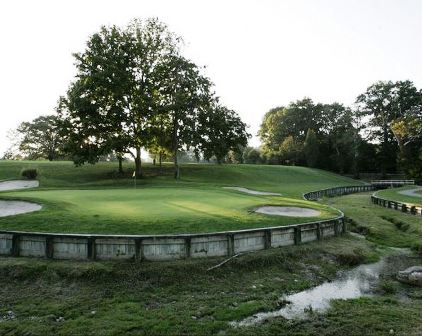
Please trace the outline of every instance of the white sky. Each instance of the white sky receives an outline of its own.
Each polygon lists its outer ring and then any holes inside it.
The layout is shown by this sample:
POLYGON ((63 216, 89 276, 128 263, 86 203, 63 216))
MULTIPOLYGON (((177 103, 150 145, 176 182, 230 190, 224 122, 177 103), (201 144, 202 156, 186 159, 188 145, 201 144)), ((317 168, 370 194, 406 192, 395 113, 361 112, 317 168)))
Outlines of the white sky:
MULTIPOLYGON (((0 3, 0 156, 8 146, 7 130, 15 128, 21 121, 29 121, 40 115, 53 113, 58 97, 64 94, 75 73, 72 53, 82 51, 88 36, 98 31, 101 25, 126 25, 131 18, 157 17, 169 25, 170 29, 183 37, 187 43, 185 54, 198 64, 207 66, 206 73, 215 83, 215 88, 223 103, 238 112, 251 127, 249 131, 255 135, 265 112, 271 108, 308 96, 316 101, 327 102, 338 101, 348 105, 371 84, 378 80, 412 80, 418 88, 422 88, 422 1, 416 0, 277 0, 236 1, 232 0, 161 1, 157 0, 82 0, 40 1, 7 0, 0 3)), ((251 140, 252 145, 258 145, 259 141, 256 137, 251 140)))

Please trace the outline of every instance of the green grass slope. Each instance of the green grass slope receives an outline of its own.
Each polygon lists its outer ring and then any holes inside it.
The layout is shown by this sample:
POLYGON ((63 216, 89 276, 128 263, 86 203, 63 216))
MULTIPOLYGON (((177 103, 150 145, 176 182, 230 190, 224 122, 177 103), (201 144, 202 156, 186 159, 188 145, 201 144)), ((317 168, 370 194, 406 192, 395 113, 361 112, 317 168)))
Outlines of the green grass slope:
POLYGON ((349 223, 349 229, 366 235, 367 239, 381 245, 400 247, 413 247, 417 250, 422 251, 422 221, 421 217, 402 213, 393 209, 388 209, 371 203, 370 198, 371 193, 360 193, 326 199, 325 203, 343 211, 349 223))
POLYGON ((357 182, 325 171, 300 167, 253 165, 234 165, 190 164, 182 166, 182 179, 176 182, 172 176, 172 167, 166 164, 162 175, 158 175, 158 168, 151 165, 145 165, 145 177, 138 180, 136 190, 131 176, 132 164, 126 163, 124 176, 116 174, 116 163, 102 163, 75 168, 71 162, 20 162, 0 161, 0 179, 18 179, 22 169, 30 167, 37 168, 39 172, 40 189, 0 193, 1 198, 29 200, 43 204, 43 209, 38 212, 14 216, 0 219, 0 229, 53 232, 139 234, 153 234, 209 232, 284 225, 335 217, 339 213, 326 206, 302 200, 302 194, 307 191, 342 185, 358 184, 357 182), (254 213, 253 209, 261 205, 283 205, 316 208, 321 212, 320 216, 309 218, 271 216, 254 213), (258 190, 280 192, 283 197, 249 195, 231 190, 224 190, 222 186, 240 186, 258 190))
MULTIPOLYGON (((164 164, 163 175, 159 176, 159 169, 147 163, 144 167, 145 178, 138 180, 138 186, 179 186, 187 184, 193 186, 207 185, 222 186, 240 186, 283 193, 283 196, 302 198, 303 192, 342 185, 353 185, 360 184, 360 182, 336 174, 321 170, 302 167, 263 165, 227 165, 205 164, 182 164, 180 181, 175 181, 172 174, 173 170, 171 164, 164 164)), ((0 161, 0 180, 13 179, 20 179, 21 170, 29 167, 39 169, 40 188, 59 188, 86 189, 110 187, 127 188, 133 187, 133 179, 131 178, 133 170, 133 163, 128 162, 124 164, 125 175, 121 176, 117 173, 117 163, 111 162, 101 162, 95 165, 85 165, 77 168, 70 162, 26 161, 0 161)))
POLYGON ((376 195, 382 198, 390 200, 409 203, 417 205, 422 205, 422 190, 420 190, 416 193, 421 195, 421 197, 416 197, 405 195, 398 193, 401 191, 415 189, 415 186, 407 186, 405 187, 389 189, 382 190, 377 192, 376 195))

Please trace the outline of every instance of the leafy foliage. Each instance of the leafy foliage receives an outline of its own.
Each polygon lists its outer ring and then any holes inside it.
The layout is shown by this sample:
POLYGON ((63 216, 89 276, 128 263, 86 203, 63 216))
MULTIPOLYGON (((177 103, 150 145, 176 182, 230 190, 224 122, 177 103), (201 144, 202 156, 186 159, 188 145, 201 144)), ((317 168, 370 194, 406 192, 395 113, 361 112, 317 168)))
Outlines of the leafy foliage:
POLYGON ((31 122, 22 122, 17 129, 18 132, 21 138, 19 145, 19 150, 26 159, 34 160, 39 159, 47 159, 51 161, 56 159, 62 155, 63 144, 59 135, 58 122, 58 118, 54 115, 47 116, 42 116, 35 119, 31 122))

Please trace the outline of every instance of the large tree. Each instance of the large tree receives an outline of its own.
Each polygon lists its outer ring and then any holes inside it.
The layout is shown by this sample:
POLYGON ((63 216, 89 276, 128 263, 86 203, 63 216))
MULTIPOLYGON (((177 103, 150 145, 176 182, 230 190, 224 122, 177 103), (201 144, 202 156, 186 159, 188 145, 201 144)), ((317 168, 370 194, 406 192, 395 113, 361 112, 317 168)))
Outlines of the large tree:
POLYGON ((57 116, 53 115, 42 116, 35 119, 31 122, 23 122, 18 126, 17 131, 20 135, 19 151, 29 160, 43 159, 47 159, 51 161, 55 160, 58 156, 62 154, 63 144, 58 131, 57 116))
POLYGON ((389 81, 379 81, 370 86, 364 93, 359 96, 356 101, 358 108, 357 113, 359 117, 364 118, 369 139, 374 141, 380 144, 379 157, 381 172, 384 176, 389 171, 395 171, 398 151, 398 144, 395 138, 391 127, 394 120, 404 117, 409 110, 416 106, 420 105, 422 100, 422 93, 418 91, 411 81, 399 81, 395 82, 389 81))
POLYGON ((400 150, 399 161, 406 174, 409 178, 413 178, 420 182, 422 181, 422 105, 407 112, 405 116, 394 121, 391 126, 393 132, 398 142, 400 150))
POLYGON ((311 166, 342 172, 347 172, 352 166, 351 162, 355 153, 356 133, 352 111, 341 104, 336 103, 328 104, 314 103, 310 98, 306 98, 291 103, 286 107, 279 107, 271 110, 265 114, 259 133, 263 144, 263 149, 268 161, 272 163, 295 162, 295 164, 307 164, 311 166), (312 130, 312 146, 308 143, 303 147, 309 130, 312 130), (298 147, 307 152, 308 153, 298 153, 298 147), (319 155, 314 155, 318 153, 314 144, 318 144, 319 155), (307 163, 302 159, 308 157, 307 163), (284 150, 280 151, 282 143, 284 150), (313 156, 321 158, 316 160, 313 156), (287 152, 286 148, 292 148, 287 152), (286 158, 286 152, 290 153, 286 158))
POLYGON ((141 163, 141 148, 150 145, 151 133, 150 122, 157 109, 156 93, 160 80, 158 69, 167 56, 177 53, 180 39, 168 30, 167 26, 156 19, 151 19, 146 21, 134 20, 124 30, 117 27, 102 27, 101 31, 93 35, 89 40, 85 51, 75 55, 78 72, 76 82, 71 86, 60 113, 65 121, 65 129, 71 140, 79 145, 79 151, 73 146, 78 158, 78 163, 95 161, 100 154, 113 150, 120 156, 126 153, 130 154, 135 160, 135 171, 138 176, 142 176, 141 163))
POLYGON ((312 129, 308 129, 308 131, 305 139, 303 148, 308 167, 316 167, 318 159, 319 153, 319 145, 317 137, 315 133, 312 129))
POLYGON ((248 139, 250 135, 246 132, 246 125, 234 111, 218 104, 204 114, 199 130, 200 134, 202 134, 201 149, 204 154, 205 159, 209 159, 214 156, 218 163, 222 163, 230 151, 236 153, 240 154, 243 147, 247 145, 248 139))
POLYGON ((160 121, 152 125, 152 132, 157 135, 152 145, 158 146, 163 148, 170 149, 173 155, 174 169, 174 175, 177 180, 180 176, 180 167, 178 157, 180 151, 193 148, 198 150, 198 145, 203 136, 199 128, 199 116, 208 111, 214 99, 211 90, 212 83, 208 78, 201 74, 201 69, 192 62, 179 55, 168 55, 158 68, 159 83, 158 87, 157 96, 158 108, 154 117, 160 121))

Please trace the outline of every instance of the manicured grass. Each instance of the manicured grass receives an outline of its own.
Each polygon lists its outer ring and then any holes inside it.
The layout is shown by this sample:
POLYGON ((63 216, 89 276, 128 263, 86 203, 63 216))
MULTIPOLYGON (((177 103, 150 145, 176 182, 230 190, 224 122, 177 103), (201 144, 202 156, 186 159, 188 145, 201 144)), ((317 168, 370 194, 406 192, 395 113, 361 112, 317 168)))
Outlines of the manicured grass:
MULTIPOLYGON (((288 197, 302 198, 302 193, 323 188, 345 185, 356 185, 360 182, 325 171, 303 167, 256 165, 228 165, 206 164, 190 164, 182 165, 181 172, 181 180, 175 181, 172 174, 174 170, 170 164, 165 164, 162 177, 158 175, 158 168, 146 163, 144 167, 145 178, 137 180, 138 186, 178 186, 182 188, 186 186, 193 186, 200 187, 205 185, 210 186, 240 186, 267 191, 279 192, 288 197)), ((117 163, 111 162, 102 162, 95 165, 87 165, 80 167, 76 167, 70 162, 24 161, 0 161, 0 179, 19 179, 21 169, 30 167, 37 168, 39 172, 40 188, 47 188, 85 189, 102 188, 132 188, 134 183, 132 177, 133 163, 127 161, 124 165, 125 174, 121 177, 117 172, 117 163)))
MULTIPOLYGON (((416 197, 404 195, 400 194, 399 192, 404 190, 408 190, 415 189, 415 186, 406 186, 406 187, 387 189, 379 191, 375 194, 379 196, 379 197, 387 199, 396 201, 409 203, 417 205, 422 205, 422 197, 416 197)), ((422 190, 421 190, 417 192, 417 193, 422 195, 422 190)))
POLYGON ((41 211, 17 216, 0 218, 0 228, 7 230, 63 232, 84 233, 147 234, 186 233, 220 231, 262 227, 283 225, 330 218, 337 216, 338 212, 323 205, 302 200, 277 197, 247 195, 242 193, 215 187, 190 188, 168 187, 142 187, 138 189, 66 190, 40 190, 4 193, 7 197, 31 200, 44 204, 41 211), (251 211, 258 206, 270 204, 277 205, 289 205, 316 208, 321 212, 321 216, 302 218, 262 215, 251 211))
POLYGON ((325 199, 325 203, 335 207, 343 211, 348 219, 349 223, 349 228, 358 232, 365 234, 368 239, 379 244, 398 247, 411 247, 417 245, 422 245, 422 217, 402 213, 393 209, 389 209, 375 205, 370 202, 370 197, 371 193, 361 193, 344 196, 325 199))
POLYGON ((23 168, 37 168, 39 172, 40 189, 0 193, 1 198, 15 198, 35 201, 43 205, 43 211, 0 219, 0 229, 11 230, 87 233, 143 234, 154 234, 208 232, 253 228, 291 224, 335 217, 338 212, 313 202, 307 202, 302 199, 302 194, 307 191, 341 185, 356 184, 359 182, 324 171, 300 167, 293 167, 258 165, 226 165, 190 164, 182 166, 182 178, 179 182, 173 179, 171 165, 164 165, 163 175, 158 175, 158 168, 151 165, 144 165, 145 178, 138 179, 136 191, 131 176, 132 163, 126 163, 125 172, 122 176, 116 173, 117 163, 100 163, 94 166, 74 167, 71 162, 27 162, 0 161, 0 179, 16 179, 23 168), (321 215, 313 218, 298 218, 262 215, 250 212, 259 205, 290 205, 315 208, 321 211, 321 215), (222 186, 240 186, 258 190, 278 192, 285 197, 253 196, 231 190, 224 190, 222 186))

